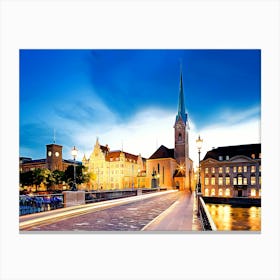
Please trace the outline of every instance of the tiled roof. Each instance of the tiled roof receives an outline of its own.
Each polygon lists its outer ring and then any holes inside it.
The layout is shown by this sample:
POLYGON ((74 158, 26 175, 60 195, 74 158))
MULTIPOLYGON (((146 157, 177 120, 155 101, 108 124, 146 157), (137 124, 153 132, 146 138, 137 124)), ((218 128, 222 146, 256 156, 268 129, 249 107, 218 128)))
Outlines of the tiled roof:
MULTIPOLYGON (((107 153, 109 154, 106 155, 106 159, 108 162, 111 158, 114 159, 119 158, 121 153, 123 152, 119 150, 115 151, 111 151, 107 153)), ((139 156, 135 155, 125 152, 122 153, 125 155, 125 158, 130 159, 136 161, 137 161, 138 157, 139 156)))
POLYGON ((109 152, 109 148, 107 144, 106 146, 100 145, 100 149, 101 149, 103 153, 105 153, 109 152))
POLYGON ((223 147, 219 147, 207 152, 203 160, 205 160, 209 158, 212 158, 218 160, 221 155, 225 161, 227 155, 230 158, 239 155, 243 155, 251 158, 251 155, 254 153, 256 158, 259 158, 259 154, 261 153, 261 144, 249 144, 247 145, 227 146, 223 147))
POLYGON ((167 158, 174 158, 174 149, 170 149, 166 147, 163 145, 161 145, 156 151, 149 159, 167 158))

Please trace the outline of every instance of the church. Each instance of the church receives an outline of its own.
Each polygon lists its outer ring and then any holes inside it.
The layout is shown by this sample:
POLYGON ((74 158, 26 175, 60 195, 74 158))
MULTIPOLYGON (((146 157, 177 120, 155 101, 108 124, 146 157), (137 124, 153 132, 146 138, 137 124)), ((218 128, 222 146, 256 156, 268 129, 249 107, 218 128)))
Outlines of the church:
POLYGON ((188 115, 186 112, 185 107, 183 85, 183 80, 182 69, 180 75, 179 97, 178 104, 178 111, 175 119, 174 130, 174 148, 170 149, 162 145, 160 146, 146 162, 146 172, 149 179, 148 181, 151 181, 156 178, 157 186, 169 189, 175 188, 182 190, 194 188, 193 173, 193 161, 189 157, 189 137, 188 132, 189 128, 188 115))
POLYGON ((140 156, 140 154, 136 155, 121 150, 111 151, 108 145, 104 146, 100 144, 98 139, 97 139, 93 150, 89 158, 84 157, 82 161, 83 165, 87 167, 89 172, 94 174, 94 178, 90 188, 96 190, 136 188, 152 188, 157 187, 167 189, 174 189, 185 190, 194 189, 193 182, 193 163, 189 156, 189 141, 188 132, 189 128, 188 115, 185 109, 183 86, 183 76, 181 69, 180 76, 178 111, 175 119, 174 130, 174 148, 170 149, 162 145, 147 159, 140 156))

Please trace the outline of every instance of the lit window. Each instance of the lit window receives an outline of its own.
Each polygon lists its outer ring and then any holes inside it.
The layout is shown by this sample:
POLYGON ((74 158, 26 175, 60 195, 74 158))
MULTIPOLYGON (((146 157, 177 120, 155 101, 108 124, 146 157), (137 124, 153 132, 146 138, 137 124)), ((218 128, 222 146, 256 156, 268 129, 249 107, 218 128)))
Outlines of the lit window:
POLYGON ((235 165, 233 168, 233 172, 236 173, 237 171, 237 167, 235 165))
POLYGON ((243 179, 243 184, 246 185, 248 184, 247 179, 245 176, 243 179))
POLYGON ((205 185, 209 185, 209 178, 205 178, 205 185))
POLYGON ((211 185, 215 185, 215 177, 212 177, 211 180, 211 185))
POLYGON ((205 190, 205 196, 209 196, 209 189, 207 187, 205 190))
POLYGON ((242 166, 238 166, 238 173, 242 173, 242 166))
POLYGON ((259 153, 259 158, 261 158, 261 153, 259 153))
POLYGON ((251 185, 255 185, 256 183, 256 177, 255 176, 251 176, 251 185))
POLYGON ((225 196, 230 196, 230 189, 228 187, 225 191, 225 196))
POLYGON ((226 159, 227 160, 229 160, 229 156, 227 154, 226 159))
POLYGON ((261 165, 259 165, 259 172, 261 172, 261 165))
POLYGON ((242 185, 242 177, 240 175, 238 178, 238 185, 242 185))
POLYGON ((219 167, 219 172, 220 174, 223 173, 223 167, 219 167))
POLYGON ((208 174, 209 170, 208 172, 208 168, 205 168, 205 173, 208 174))
POLYGON ((219 156, 219 160, 222 161, 223 160, 223 156, 219 156))
POLYGON ((256 166, 251 166, 251 173, 257 172, 256 171, 256 166))
POLYGON ((259 191, 259 195, 261 198, 261 188, 259 191))
POLYGON ((261 176, 259 176, 259 183, 261 186, 262 181, 261 183, 262 179, 261 181, 261 176))
POLYGON ((256 195, 256 189, 251 189, 251 196, 255 197, 256 195))
POLYGON ((218 181, 218 185, 223 185, 223 178, 221 177, 219 177, 218 181))
POLYGON ((211 170, 212 173, 215 173, 215 167, 212 167, 211 170))
POLYGON ((237 178, 233 178, 233 185, 237 185, 237 178))
POLYGON ((243 172, 247 172, 247 166, 243 166, 243 172))
POLYGON ((213 189, 215 188, 211 189, 211 196, 215 196, 215 189, 213 189))
POLYGON ((226 177, 226 185, 230 185, 230 177, 226 177))
POLYGON ((219 192, 219 196, 223 196, 223 191, 220 187, 219 192))
POLYGON ((255 154, 252 154, 251 157, 253 159, 255 159, 255 154))
POLYGON ((226 173, 230 173, 230 167, 226 167, 226 170, 225 168, 226 173))

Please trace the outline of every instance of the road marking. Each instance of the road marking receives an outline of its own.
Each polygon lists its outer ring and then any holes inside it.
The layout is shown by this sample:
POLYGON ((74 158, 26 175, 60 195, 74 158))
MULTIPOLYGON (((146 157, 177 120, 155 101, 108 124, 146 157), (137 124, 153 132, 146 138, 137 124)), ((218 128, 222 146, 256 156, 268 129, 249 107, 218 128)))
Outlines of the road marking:
MULTIPOLYGON (((72 207, 70 210, 66 208, 64 212, 60 209, 59 213, 50 213, 46 216, 35 218, 29 220, 23 221, 19 223, 19 230, 26 230, 35 226, 41 226, 63 220, 78 216, 92 212, 92 213, 117 206, 126 204, 137 201, 154 197, 161 195, 168 194, 179 191, 175 190, 170 190, 168 191, 160 192, 132 197, 123 198, 112 200, 95 203, 94 205, 89 205, 89 204, 72 207)), ((34 213, 32 216, 34 217, 34 213)), ((42 213, 37 213, 40 214, 42 213)))

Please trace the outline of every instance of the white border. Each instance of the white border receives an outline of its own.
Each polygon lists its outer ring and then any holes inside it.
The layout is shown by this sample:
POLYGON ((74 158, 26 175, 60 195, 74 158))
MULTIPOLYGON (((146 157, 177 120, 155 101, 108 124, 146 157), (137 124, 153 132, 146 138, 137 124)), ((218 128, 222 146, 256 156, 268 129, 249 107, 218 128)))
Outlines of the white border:
POLYGON ((173 279, 279 279, 279 185, 274 174, 279 174, 279 36, 279 2, 270 0, 256 1, 133 1, 51 1, 1 0, 1 7, 1 112, 1 177, 1 205, 1 263, 0 272, 1 279, 173 279), (262 130, 263 182, 262 233, 257 235, 240 234, 212 235, 179 234, 139 235, 95 235, 55 234, 19 235, 18 230, 17 196, 18 192, 18 106, 18 52, 20 48, 192 48, 250 48, 262 50, 262 130))

